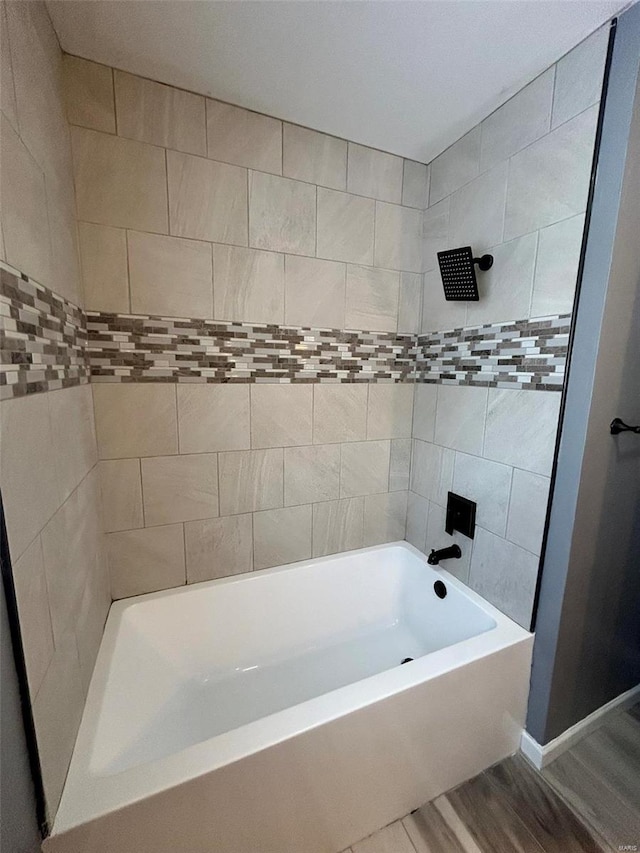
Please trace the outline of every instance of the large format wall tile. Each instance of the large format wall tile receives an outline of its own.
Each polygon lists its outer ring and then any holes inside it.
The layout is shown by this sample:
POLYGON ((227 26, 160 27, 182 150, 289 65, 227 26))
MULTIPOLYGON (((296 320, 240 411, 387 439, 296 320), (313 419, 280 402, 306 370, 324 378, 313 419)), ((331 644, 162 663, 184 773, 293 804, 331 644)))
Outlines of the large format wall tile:
POLYGON ((408 498, 405 538, 409 543, 425 553, 426 543, 427 523, 429 511, 429 501, 425 498, 409 490, 408 498))
POLYGON ((370 546, 404 539, 407 504, 407 492, 392 492, 383 494, 373 494, 365 496, 364 525, 364 546, 370 546))
POLYGON ((251 388, 251 447, 256 448, 281 447, 312 444, 313 390, 312 385, 272 384, 254 384, 251 388))
POLYGON ((374 234, 375 204, 373 200, 318 187, 317 194, 317 257, 340 261, 363 264, 372 264, 374 252, 374 234))
POLYGON ((413 445, 410 489, 414 492, 441 505, 446 505, 448 492, 452 487, 455 454, 452 450, 433 444, 415 439, 413 445))
POLYGON ((99 458, 104 459, 172 454, 178 451, 178 440, 175 387, 166 385, 122 384, 93 384, 93 391, 99 458))
POLYGON ((560 402, 560 395, 536 391, 532 392, 495 389, 489 389, 484 457, 536 473, 547 475, 551 473, 560 402))
POLYGON ((397 327, 399 292, 399 272, 367 267, 348 265, 346 281, 346 308, 345 321, 348 329, 365 329, 387 331, 395 331, 397 327))
POLYGON ((368 400, 367 433, 367 439, 411 438, 411 430, 414 388, 414 384, 391 384, 373 383, 369 389, 368 400))
POLYGON ((305 255, 315 255, 316 243, 316 187, 307 183, 257 172, 249 172, 249 242, 252 247, 305 255))
POLYGON ((469 580, 470 586, 477 592, 525 628, 529 630, 538 568, 538 558, 532 554, 505 540, 481 528, 477 528, 473 549, 469 580))
POLYGON ((456 192, 451 198, 450 221, 449 225, 450 231, 451 248, 460 246, 471 245, 475 254, 481 254, 489 248, 502 242, 508 168, 506 162, 497 165, 487 172, 476 178, 456 192))
POLYGON ((247 171, 237 166, 214 162, 203 158, 167 150, 167 165, 169 200, 169 221, 171 234, 189 238, 247 246, 248 238, 247 211, 247 171))
POLYGON ((306 505, 254 513, 254 566, 256 570, 311 558, 312 518, 312 506, 306 505))
POLYGON ((512 469, 508 466, 470 455, 456 452, 453 482, 453 491, 477 503, 476 521, 478 525, 501 536, 505 535, 512 479, 512 469))
POLYGON ((458 329, 465 326, 467 303, 460 301, 446 301, 439 269, 424 273, 424 284, 422 308, 421 333, 433 332, 444 329, 458 329))
POLYGON ((509 540, 535 554, 539 554, 541 550, 550 484, 549 478, 526 471, 514 467, 506 536, 509 540))
POLYGON ((321 502, 313 505, 313 556, 316 557, 359 548, 363 546, 364 522, 364 497, 321 502))
POLYGON ((285 323, 320 328, 343 329, 345 324, 345 304, 346 266, 342 263, 298 256, 285 256, 284 270, 285 282, 285 323))
POLYGON ((183 521, 190 521, 218 516, 218 477, 217 454, 211 453, 174 456, 158 456, 141 460, 144 503, 145 526, 149 527, 183 521))
POLYGON ((368 389, 366 385, 350 384, 327 384, 325 385, 316 385, 314 389, 314 407, 313 440, 317 444, 354 441, 363 441, 366 437, 368 389))
POLYGON ((412 445, 411 439, 391 439, 389 482, 388 491, 405 491, 409 488, 412 445))
POLYGON ((376 201, 375 257, 374 261, 376 265, 384 268, 414 272, 420 272, 422 268, 422 212, 411 208, 376 201))
POLYGON ((79 127, 72 127, 71 132, 78 218, 85 221, 158 233, 168 233, 167 206, 167 182, 164 152, 161 148, 79 127))
POLYGON ((208 99, 206 104, 207 122, 207 154, 209 158, 279 175, 282 173, 282 122, 271 117, 218 101, 208 99))
POLYGON ((487 389, 458 386, 441 385, 438 390, 438 400, 435 430, 435 440, 437 444, 468 453, 481 454, 482 448, 487 402, 487 389))
POLYGON ((449 244, 450 197, 448 196, 424 211, 423 216, 423 270, 427 272, 438 268, 437 252, 452 248, 449 244))
POLYGON ((599 109, 594 106, 559 127, 513 157, 510 162, 505 222, 505 239, 510 239, 583 212, 586 205, 597 118, 599 109))
POLYGON ((115 94, 118 134, 125 137, 197 155, 206 156, 205 105, 202 96, 123 72, 115 70, 114 74, 115 94))
POLYGON ((540 230, 539 236, 530 316, 539 317, 562 313, 570 313, 573 306, 585 218, 583 213, 540 230))
POLYGON ((194 583, 251 571, 253 567, 253 530, 251 513, 189 522, 184 524, 186 560, 187 583, 194 583))
POLYGON ((184 585, 186 580, 183 529, 183 524, 171 524, 152 528, 107 534, 107 542, 112 595, 114 599, 123 598, 177 586, 184 585))
POLYGON ((14 130, 18 133, 18 122, 16 98, 8 31, 6 3, 0 6, 0 110, 12 125, 14 130))
POLYGON ((340 497, 352 497, 377 493, 388 492, 390 461, 390 441, 376 441, 354 442, 343 445, 341 455, 340 490, 340 497))
POLYGON ((340 466, 341 452, 340 445, 329 444, 298 447, 286 447, 284 453, 284 502, 286 506, 338 499, 340 492, 340 466))
POLYGON ((288 177, 339 190, 346 190, 347 152, 347 141, 298 126, 285 123, 283 129, 283 174, 288 177))
POLYGON ((412 436, 426 442, 432 442, 434 438, 436 411, 438 387, 436 384, 426 384, 420 383, 415 385, 415 393, 413 415, 412 436))
POLYGON ((138 458, 100 461, 99 466, 103 511, 103 520, 105 532, 116 532, 126 530, 142 528, 144 524, 140 462, 138 458))
POLYGON ((604 25, 571 51, 557 63, 552 122, 554 128, 577 115, 600 100, 610 26, 604 25))
POLYGON ((193 240, 130 231, 127 236, 131 303, 131 312, 186 317, 211 317, 213 312, 212 260, 210 244, 193 240))
POLYGON ((542 74, 508 101, 482 122, 481 160, 480 165, 482 172, 507 159, 548 132, 550 128, 552 103, 554 94, 555 71, 552 67, 542 74))
POLYGON ((348 146, 348 162, 347 189, 351 193, 400 204, 402 199, 403 167, 403 161, 400 157, 350 142, 348 146))
POLYGON ((231 246, 213 245, 214 303, 214 315, 216 319, 259 323, 280 324, 284 322, 285 291, 284 278, 284 256, 278 253, 231 246))
POLYGON ((283 467, 283 448, 266 450, 234 451, 220 453, 218 458, 219 470, 219 482, 220 514, 228 515, 282 507, 284 474, 283 467))
POLYGON ((76 386, 47 395, 51 422, 52 452, 61 499, 65 500, 80 483, 97 462, 97 451, 92 392, 90 386, 86 384, 76 386))
POLYGON ((397 327, 399 333, 418 334, 421 328, 423 278, 421 274, 402 272, 400 278, 400 289, 398 311, 398 323, 397 327))
POLYGON ((181 385, 177 388, 177 401, 180 453, 196 453, 248 449, 250 445, 250 406, 249 387, 245 385, 211 384, 181 385))
POLYGON ((73 56, 64 53, 63 62, 67 117, 70 124, 108 133, 116 133, 113 72, 110 67, 73 56))
POLYGON ((448 148, 431 162, 431 175, 429 204, 433 205, 443 199, 474 178, 479 172, 481 135, 480 125, 478 125, 448 148))
POLYGON ((130 313, 127 247, 126 231, 122 229, 79 222, 78 230, 85 303, 86 307, 93 310, 114 313, 130 313))
POLYGON ((430 167, 425 164, 405 159, 404 162, 403 179, 402 200, 403 205, 423 210, 428 206, 429 185, 430 177, 430 167))

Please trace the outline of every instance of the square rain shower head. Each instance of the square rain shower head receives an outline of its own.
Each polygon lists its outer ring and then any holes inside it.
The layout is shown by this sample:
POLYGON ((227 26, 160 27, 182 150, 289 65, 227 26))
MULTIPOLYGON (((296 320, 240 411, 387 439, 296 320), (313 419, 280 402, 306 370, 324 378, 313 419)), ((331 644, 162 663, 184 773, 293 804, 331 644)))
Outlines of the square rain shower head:
POLYGON ((471 247, 467 246, 437 253, 446 301, 479 301, 479 295, 475 271, 473 253, 471 247))

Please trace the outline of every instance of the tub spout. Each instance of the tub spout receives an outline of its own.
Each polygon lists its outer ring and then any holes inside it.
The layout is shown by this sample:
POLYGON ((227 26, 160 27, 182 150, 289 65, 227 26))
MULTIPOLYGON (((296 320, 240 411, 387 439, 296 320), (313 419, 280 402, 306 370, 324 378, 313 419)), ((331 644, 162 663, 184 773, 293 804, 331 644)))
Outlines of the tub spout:
POLYGON ((432 549, 430 554, 427 559, 428 565, 438 565, 441 560, 452 558, 461 558, 462 554, 460 547, 456 544, 452 545, 452 546, 438 550, 432 549))

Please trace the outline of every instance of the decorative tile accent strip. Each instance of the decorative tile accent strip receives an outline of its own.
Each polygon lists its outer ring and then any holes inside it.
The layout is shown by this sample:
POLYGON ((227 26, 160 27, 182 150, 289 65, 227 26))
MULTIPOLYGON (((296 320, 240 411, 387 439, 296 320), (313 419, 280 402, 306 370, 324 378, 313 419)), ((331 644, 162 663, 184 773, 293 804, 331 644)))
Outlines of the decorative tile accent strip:
POLYGON ((570 327, 571 315, 558 315, 549 318, 479 326, 426 334, 417 336, 417 347, 415 353, 415 381, 420 382, 539 390, 562 391, 570 327))
POLYGON ((55 390, 89 382, 89 368, 87 356, 87 332, 84 314, 80 308, 7 266, 0 263, 0 399, 23 396, 32 393, 55 390))
POLYGON ((274 382, 289 383, 322 382, 413 381, 413 356, 416 336, 381 332, 326 330, 270 325, 87 312, 92 381, 139 382, 274 382))

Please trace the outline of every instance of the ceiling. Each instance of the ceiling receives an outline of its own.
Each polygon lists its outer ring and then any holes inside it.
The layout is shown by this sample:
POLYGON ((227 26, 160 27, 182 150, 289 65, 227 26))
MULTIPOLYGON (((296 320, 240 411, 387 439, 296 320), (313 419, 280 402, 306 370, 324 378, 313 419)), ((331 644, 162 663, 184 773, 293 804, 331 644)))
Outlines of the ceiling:
POLYGON ((629 2, 626 0, 396 0, 328 2, 324 0, 159 0, 50 0, 47 4, 64 51, 424 162, 429 161, 629 2))

